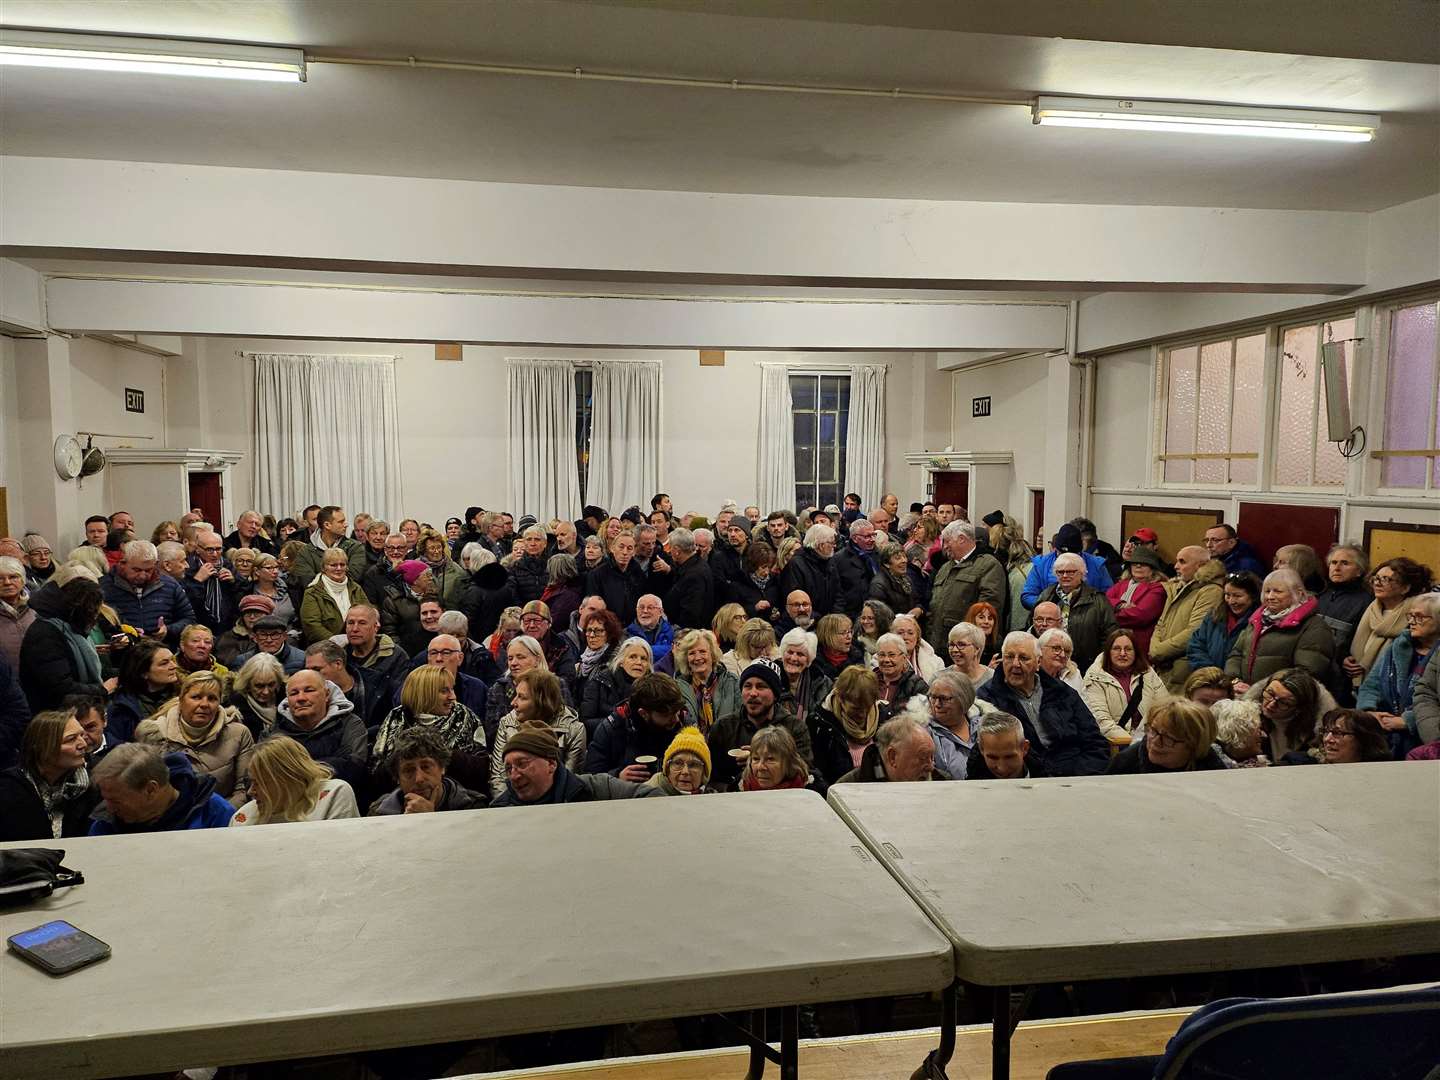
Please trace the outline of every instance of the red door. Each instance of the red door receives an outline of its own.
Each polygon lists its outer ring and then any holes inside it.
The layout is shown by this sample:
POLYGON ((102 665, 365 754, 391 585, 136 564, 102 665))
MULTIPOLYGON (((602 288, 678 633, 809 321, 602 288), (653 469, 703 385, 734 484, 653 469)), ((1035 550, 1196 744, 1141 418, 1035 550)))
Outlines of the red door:
POLYGON ((1292 544, 1305 544, 1314 549, 1322 561, 1329 549, 1339 538, 1340 510, 1333 507, 1270 504, 1241 502, 1238 521, 1235 526, 1239 536, 1254 547, 1266 568, 1272 565, 1275 553, 1280 547, 1292 544))
POLYGON ((1033 489, 1031 493, 1031 506, 1034 535, 1032 539, 1033 545, 1037 553, 1044 553, 1048 551, 1048 546, 1044 539, 1045 522, 1044 518, 1045 504, 1045 493, 1043 489, 1033 489))
POLYGON ((969 475, 968 471, 955 471, 934 473, 934 492, 931 500, 938 505, 944 503, 968 510, 968 485, 969 475))
POLYGON ((204 511, 206 521, 213 525, 223 534, 225 525, 221 520, 221 491, 220 474, 216 472, 192 472, 188 474, 189 494, 189 507, 204 511))

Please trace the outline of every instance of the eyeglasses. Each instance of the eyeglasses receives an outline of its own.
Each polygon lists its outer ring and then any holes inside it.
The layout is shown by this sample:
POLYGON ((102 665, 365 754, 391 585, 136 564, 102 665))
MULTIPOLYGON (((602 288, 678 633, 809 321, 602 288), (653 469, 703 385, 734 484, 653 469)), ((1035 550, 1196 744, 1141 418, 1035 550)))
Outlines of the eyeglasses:
POLYGON ((1290 695, 1283 696, 1268 686, 1262 695, 1262 704, 1270 706, 1274 709, 1288 711, 1296 708, 1297 702, 1290 695))
POLYGON ((586 637, 597 636, 606 636, 606 629, 602 626, 597 626, 586 627, 583 632, 586 637))
POLYGON ((222 546, 201 546, 197 549, 206 553, 217 553, 222 552, 223 548, 222 546))
POLYGON ((1423 624, 1435 621, 1434 617, 1425 613, 1413 611, 1407 614, 1407 623, 1412 624, 1423 624))
POLYGON ((1161 748, 1171 748, 1182 744, 1183 740, 1154 728, 1146 728, 1146 739, 1161 748))
POLYGON ((462 655, 460 650, 445 648, 447 649, 431 649, 427 651, 428 658, 436 659, 434 658, 444 659, 453 656, 462 655))
POLYGON ((1378 585, 1390 585, 1397 584, 1399 580, 1395 575, 1382 575, 1377 573, 1371 577, 1371 583, 1378 585))
POLYGON ((1338 737, 1353 736, 1357 733, 1351 730, 1337 726, 1333 726, 1321 727, 1320 734, 1322 738, 1333 736, 1338 737))
POLYGON ((668 768, 679 771, 695 772, 699 772, 703 771, 703 763, 699 761, 675 758, 669 763, 668 768))
POLYGON ((930 703, 940 705, 948 704, 956 700, 955 695, 944 695, 931 693, 927 695, 930 703))
POLYGON ((957 640, 949 644, 949 650, 953 652, 961 651, 968 648, 972 649, 976 648, 973 642, 965 640, 957 640))

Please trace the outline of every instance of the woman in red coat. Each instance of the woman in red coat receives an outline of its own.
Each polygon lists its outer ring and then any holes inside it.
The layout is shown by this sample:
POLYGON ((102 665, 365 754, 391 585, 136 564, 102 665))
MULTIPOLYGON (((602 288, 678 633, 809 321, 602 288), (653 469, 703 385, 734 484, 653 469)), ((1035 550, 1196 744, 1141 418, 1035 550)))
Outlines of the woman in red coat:
POLYGON ((1107 591, 1106 596, 1113 609, 1118 626, 1130 632, 1137 650, 1143 655, 1148 655, 1151 636, 1163 609, 1166 595, 1163 583, 1164 567, 1156 553, 1147 546, 1135 545, 1130 556, 1125 562, 1127 574, 1107 591))

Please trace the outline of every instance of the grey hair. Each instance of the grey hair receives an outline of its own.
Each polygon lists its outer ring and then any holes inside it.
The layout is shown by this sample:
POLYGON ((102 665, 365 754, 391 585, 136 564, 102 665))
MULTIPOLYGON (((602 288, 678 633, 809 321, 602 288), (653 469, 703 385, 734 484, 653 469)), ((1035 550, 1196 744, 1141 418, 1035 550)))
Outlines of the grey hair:
POLYGON ((538 536, 542 538, 548 538, 545 529, 536 523, 524 529, 521 534, 521 537, 527 539, 533 536, 538 536))
POLYGON ((1061 642, 1074 653, 1074 642, 1070 635, 1064 630, 1055 626, 1043 632, 1039 637, 1037 643, 1038 647, 1043 648, 1054 642, 1061 642))
POLYGON ((132 742, 121 744, 112 749, 92 771, 91 778, 96 783, 106 780, 116 779, 132 790, 139 790, 152 781, 162 785, 168 785, 170 781, 169 769, 158 746, 132 742))
MULTIPOLYGON (((697 543, 702 539, 708 540, 711 545, 715 542, 715 534, 707 528, 694 529, 694 533, 697 543)), ((673 533, 672 535, 672 546, 673 544, 673 533)))
POLYGON ((900 635, 892 632, 888 632, 879 636, 876 641, 875 646, 877 653, 881 647, 888 645, 893 646, 899 650, 901 654, 908 657, 908 653, 909 649, 908 645, 900 635))
POLYGON ((622 640, 609 665, 612 672, 618 669, 623 658, 632 648, 641 648, 645 652, 647 659, 653 667, 653 649, 649 642, 639 636, 632 636, 622 640))
POLYGON ((1419 594, 1412 598, 1410 610, 1423 609, 1425 613, 1434 618, 1440 619, 1440 593, 1432 591, 1419 594))
POLYGON ((1262 587, 1267 587, 1273 584, 1282 584, 1289 588, 1293 600, 1297 603, 1303 602, 1309 595, 1300 577, 1294 570, 1287 568, 1274 569, 1265 576, 1262 587))
POLYGON ((1068 566, 1085 573, 1086 567, 1085 560, 1078 554, 1071 552, 1068 552, 1058 555, 1053 564, 1053 568, 1058 571, 1063 561, 1068 566))
POLYGON ((544 670, 549 671, 549 665, 542 646, 537 639, 532 636, 522 634, 514 637, 507 646, 507 650, 517 644, 521 645, 528 652, 538 661, 538 665, 544 670))
POLYGON ((127 562, 139 562, 157 560, 158 554, 155 545, 148 541, 142 540, 132 540, 122 546, 122 559, 127 562))
POLYGON ((997 711, 983 714, 972 729, 977 750, 981 745, 980 739, 985 735, 1014 735, 1018 742, 1025 739, 1024 728, 1020 719, 1008 713, 997 711))
POLYGON ((468 638, 469 624, 468 616, 457 610, 446 610, 442 614, 437 622, 437 633, 450 635, 455 637, 462 643, 468 638))
POLYGON ((795 626, 786 632, 780 640, 779 645, 782 650, 791 645, 798 645, 803 647, 808 654, 811 661, 815 660, 818 649, 818 635, 795 626))
POLYGON ((345 650, 332 639, 326 638, 312 644, 304 651, 307 658, 313 655, 323 656, 327 663, 343 663, 346 658, 345 650))
POLYGON ((971 642, 977 650, 983 651, 985 644, 985 634, 979 627, 972 623, 966 622, 961 622, 952 626, 947 636, 947 642, 952 643, 958 638, 963 638, 971 642))
POLYGON ((176 541, 165 541, 156 547, 158 560, 167 561, 186 556, 184 545, 176 541))
POLYGON ((1007 634, 1002 643, 1002 654, 1013 645, 1024 644, 1029 647, 1031 653, 1038 656, 1038 642, 1028 631, 1018 630, 1007 634))
POLYGON ((1209 707, 1216 723, 1216 741, 1228 751, 1234 748, 1262 724, 1259 701, 1222 699, 1209 707))
POLYGON ((803 542, 803 546, 812 549, 823 543, 834 541, 836 537, 835 529, 823 524, 814 524, 806 531, 803 542))
POLYGON ((674 530, 670 533, 669 542, 672 551, 689 554, 696 549, 695 534, 688 529, 682 527, 674 530))
POLYGON ((559 553, 550 557, 546 564, 548 584, 559 584, 574 580, 579 576, 574 555, 559 553))
POLYGON ((1337 543, 1330 548, 1326 555, 1326 560, 1336 552, 1342 550, 1351 552, 1363 573, 1368 573, 1369 567, 1369 560, 1367 554, 1360 546, 1350 543, 1337 543))
POLYGON ((947 545, 963 537, 969 540, 973 541, 976 535, 974 525, 969 522, 957 518, 948 523, 942 530, 941 535, 942 545, 947 545))
POLYGON ((473 572, 478 570, 497 561, 494 552, 474 540, 465 544, 461 553, 461 564, 463 568, 473 572))
POLYGON ((0 557, 0 573, 19 575, 23 578, 25 575, 25 568, 19 559, 11 556, 0 557))
POLYGON ((893 717, 880 725, 875 734, 875 741, 881 753, 904 742, 916 733, 922 734, 928 739, 932 738, 925 723, 906 712, 893 717))
POLYGON ((256 679, 267 675, 273 678, 282 691, 285 683, 285 673, 282 665, 272 654, 257 652, 247 660, 235 675, 233 680, 232 689, 236 694, 248 694, 251 685, 256 679))
POLYGON ((951 687, 962 707, 962 711, 968 713, 975 703, 976 698, 974 685, 970 678, 961 672, 948 668, 936 674, 930 684, 931 689, 941 685, 947 685, 951 687))

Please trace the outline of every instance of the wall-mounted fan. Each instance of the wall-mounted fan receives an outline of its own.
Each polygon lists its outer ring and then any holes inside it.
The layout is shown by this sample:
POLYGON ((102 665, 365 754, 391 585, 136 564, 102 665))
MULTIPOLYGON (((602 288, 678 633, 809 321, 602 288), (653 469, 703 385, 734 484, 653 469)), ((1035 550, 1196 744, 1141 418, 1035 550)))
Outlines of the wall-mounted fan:
POLYGON ((93 447, 93 436, 89 436, 87 440, 79 473, 80 478, 88 477, 100 472, 107 466, 107 460, 105 453, 99 448, 93 447))

